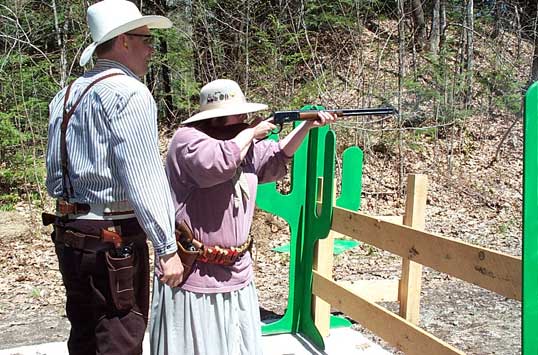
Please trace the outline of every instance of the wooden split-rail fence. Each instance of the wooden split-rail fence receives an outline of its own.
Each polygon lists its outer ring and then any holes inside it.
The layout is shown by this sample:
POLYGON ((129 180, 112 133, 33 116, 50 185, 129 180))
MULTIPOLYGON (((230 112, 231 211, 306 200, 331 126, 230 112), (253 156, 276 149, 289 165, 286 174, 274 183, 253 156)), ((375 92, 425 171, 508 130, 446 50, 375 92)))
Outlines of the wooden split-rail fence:
POLYGON ((419 327, 421 279, 422 267, 426 266, 512 299, 522 301, 522 262, 520 257, 509 255, 437 234, 424 231, 427 187, 427 177, 423 175, 409 175, 408 181, 405 216, 373 217, 363 213, 334 207, 331 231, 326 239, 318 241, 314 260, 313 283, 313 313, 316 326, 323 337, 329 334, 330 313, 331 307, 337 309, 406 354, 434 355, 465 354, 454 347, 419 327), (334 237, 343 235, 402 257, 401 279, 392 280, 334 281, 332 277, 334 237), (399 301, 399 316, 375 302, 399 301))

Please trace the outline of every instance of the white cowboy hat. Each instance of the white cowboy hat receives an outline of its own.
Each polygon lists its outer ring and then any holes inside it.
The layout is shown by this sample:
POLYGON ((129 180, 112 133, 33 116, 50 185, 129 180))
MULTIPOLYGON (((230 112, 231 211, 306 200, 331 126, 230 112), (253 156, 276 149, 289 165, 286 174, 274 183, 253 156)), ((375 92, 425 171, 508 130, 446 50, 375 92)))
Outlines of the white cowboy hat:
POLYGON ((93 41, 83 52, 80 59, 80 65, 83 66, 89 61, 96 47, 101 44, 119 35, 142 26, 147 26, 150 28, 170 28, 173 24, 167 17, 154 15, 150 16, 143 16, 134 3, 126 0, 103 0, 90 6, 87 11, 87 20, 93 41))
POLYGON ((245 97, 239 86, 235 81, 226 79, 217 79, 205 85, 200 92, 200 112, 199 112, 181 123, 186 124, 196 122, 212 118, 249 113, 268 109, 267 105, 259 103, 251 103, 247 102, 245 97))

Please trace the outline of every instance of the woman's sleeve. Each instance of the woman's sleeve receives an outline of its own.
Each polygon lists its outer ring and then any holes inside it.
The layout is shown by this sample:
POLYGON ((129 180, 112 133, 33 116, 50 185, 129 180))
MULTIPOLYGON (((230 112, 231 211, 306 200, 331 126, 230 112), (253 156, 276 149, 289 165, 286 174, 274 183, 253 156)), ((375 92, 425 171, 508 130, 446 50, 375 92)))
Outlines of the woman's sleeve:
POLYGON ((237 169, 241 163, 240 150, 236 143, 229 141, 216 140, 191 127, 184 127, 179 129, 174 136, 169 149, 174 150, 174 157, 177 162, 177 167, 189 182, 201 188, 205 188, 217 185, 231 179, 235 174, 237 169))
POLYGON ((257 141, 254 145, 254 165, 256 173, 258 177, 259 183, 265 183, 278 180, 284 177, 287 173, 287 164, 291 157, 287 157, 281 149, 278 143, 270 140, 264 140, 262 141, 257 141))

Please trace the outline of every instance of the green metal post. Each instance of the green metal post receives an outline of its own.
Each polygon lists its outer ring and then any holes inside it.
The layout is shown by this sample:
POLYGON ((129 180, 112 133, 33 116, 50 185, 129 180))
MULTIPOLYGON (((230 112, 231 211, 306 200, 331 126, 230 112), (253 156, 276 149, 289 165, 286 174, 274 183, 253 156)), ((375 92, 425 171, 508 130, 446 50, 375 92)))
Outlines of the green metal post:
POLYGON ((525 355, 538 354, 538 275, 537 271, 538 261, 538 82, 531 86, 527 92, 525 100, 524 147, 524 170, 523 189, 524 193, 523 206, 523 266, 522 329, 522 348, 525 355))

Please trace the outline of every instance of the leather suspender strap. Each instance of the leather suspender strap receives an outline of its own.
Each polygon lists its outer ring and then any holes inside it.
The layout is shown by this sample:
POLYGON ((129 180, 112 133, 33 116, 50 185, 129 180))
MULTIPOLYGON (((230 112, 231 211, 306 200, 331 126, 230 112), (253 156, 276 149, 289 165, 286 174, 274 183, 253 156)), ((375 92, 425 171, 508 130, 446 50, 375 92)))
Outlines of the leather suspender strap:
POLYGON ((74 81, 68 87, 64 99, 63 119, 61 125, 60 147, 61 153, 61 161, 63 181, 63 198, 65 201, 69 201, 69 197, 74 195, 74 190, 68 172, 68 157, 66 139, 66 133, 68 124, 71 117, 74 113, 79 103, 89 90, 92 87, 99 82, 107 78, 118 75, 123 75, 123 73, 115 73, 111 73, 100 77, 89 84, 68 112, 67 109, 68 98, 74 81), (69 183, 69 190, 67 186, 69 183))

